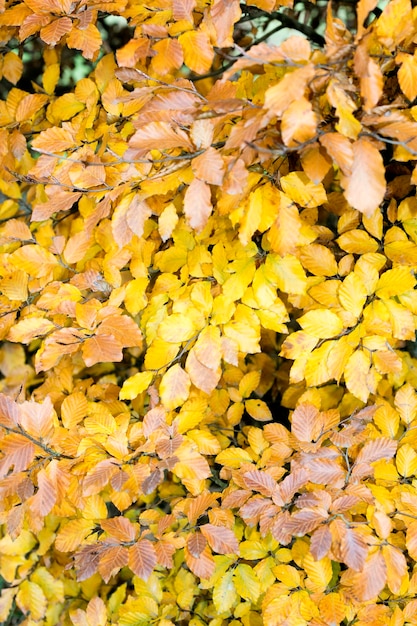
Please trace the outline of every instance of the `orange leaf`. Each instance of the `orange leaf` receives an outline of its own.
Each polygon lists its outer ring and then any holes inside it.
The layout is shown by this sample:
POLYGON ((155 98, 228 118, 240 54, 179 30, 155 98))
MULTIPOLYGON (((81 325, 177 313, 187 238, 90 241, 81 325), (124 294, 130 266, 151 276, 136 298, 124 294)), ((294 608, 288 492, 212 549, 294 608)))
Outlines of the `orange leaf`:
POLYGON ((129 147, 136 149, 142 149, 153 150, 156 146, 160 150, 180 147, 192 149, 192 145, 187 134, 184 131, 168 122, 151 122, 139 128, 129 141, 129 147))
POLYGON ((243 478, 244 484, 247 488, 258 492, 266 496, 271 496, 274 491, 275 491, 277 484, 272 476, 266 472, 259 470, 251 470, 243 474, 243 478))
POLYGON ((66 43, 69 48, 74 48, 82 51, 84 57, 88 59, 93 60, 100 48, 102 43, 100 32, 96 26, 92 22, 86 26, 88 27, 82 29, 79 27, 73 27, 67 39, 66 43))
POLYGON ((315 70, 313 65, 310 63, 303 67, 286 73, 279 83, 269 88, 265 93, 265 101, 264 108, 268 109, 270 115, 282 116, 291 103, 304 97, 305 91, 307 87, 309 80, 313 78, 315 70))
POLYGON ((344 184, 346 198, 352 207, 370 217, 382 202, 384 197, 386 188, 385 173, 385 168, 382 157, 378 149, 367 138, 361 137, 353 145, 353 157, 352 171, 351 175, 347 177, 344 184))
POLYGON ((49 45, 54 46, 59 42, 64 35, 71 31, 72 27, 72 20, 68 17, 62 17, 53 21, 44 27, 40 31, 40 36, 43 41, 49 45))
POLYGON ((191 161, 191 165, 196 178, 204 181, 207 183, 217 185, 221 185, 223 180, 225 166, 222 158, 219 152, 214 147, 210 147, 191 161))
MULTIPOLYGON (((128 565, 129 557, 129 551, 127 547, 119 545, 115 546, 112 546, 105 550, 101 553, 98 567, 98 571, 102 577, 105 583, 108 583, 111 577, 117 574, 120 569, 128 565)), ((98 624, 95 621, 90 623, 98 624)), ((103 623, 107 624, 107 621, 103 623)))
POLYGON ((75 141, 71 132, 66 129, 57 127, 53 127, 41 132, 32 142, 32 147, 39 152, 48 152, 57 153, 65 151, 75 146, 75 141))
POLYGON ((367 559, 363 571, 355 576, 355 585, 354 583, 355 594, 360 600, 365 602, 375 599, 383 589, 386 583, 387 575, 387 568, 381 551, 378 550, 367 559))
POLYGON ((193 10, 196 6, 197 3, 196 0, 172 0, 172 11, 174 20, 178 21, 181 20, 185 20, 193 23, 193 10))
POLYGON ((141 539, 129 548, 129 560, 128 564, 130 569, 140 578, 144 580, 147 580, 151 574, 157 562, 155 549, 153 543, 146 539, 141 539))
POLYGON ((26 470, 32 462, 35 454, 35 446, 31 441, 21 435, 15 434, 10 434, 3 438, 2 443, 2 450, 3 456, 0 461, 0 478, 2 478, 8 474, 12 466, 14 466, 14 474, 26 470))
POLYGON ((195 178, 188 187, 185 193, 184 200, 184 213, 191 227, 199 233, 204 229, 211 214, 213 209, 211 201, 211 191, 209 186, 207 183, 195 178))
POLYGON ((121 542, 130 542, 134 540, 136 535, 136 531, 134 526, 127 517, 119 516, 114 518, 103 520, 100 523, 102 528, 111 538, 121 542))
POLYGON ((402 581, 407 572, 407 561, 402 551, 398 548, 389 544, 382 546, 382 552, 387 568, 387 584, 392 593, 398 595, 400 592, 402 581))
POLYGON ((190 30, 180 35, 178 40, 183 49, 184 55, 184 63, 190 70, 198 74, 203 74, 209 71, 213 62, 214 54, 213 47, 206 32, 199 30, 190 30))
POLYGON ((215 562, 213 558, 212 554, 208 545, 204 548, 203 552, 198 557, 194 557, 190 552, 187 543, 184 548, 184 553, 185 561, 191 572, 203 579, 207 579, 211 577, 214 572, 215 568, 215 562))
POLYGON ((238 21, 241 15, 241 9, 239 4, 239 0, 215 0, 211 8, 211 19, 215 29, 217 36, 216 44, 219 48, 232 47, 234 46, 233 33, 235 23, 238 21))
POLYGON ((35 495, 30 499, 30 509, 33 515, 44 517, 50 512, 55 504, 57 497, 57 493, 55 487, 50 479, 46 474, 44 469, 41 469, 37 474, 38 489, 35 495))
POLYGON ((350 140, 343 135, 336 132, 331 133, 325 133, 320 138, 320 142, 324 147, 329 155, 341 170, 345 176, 351 175, 351 170, 354 158, 353 150, 353 146, 350 140))
POLYGON ((152 59, 152 68, 155 73, 163 76, 180 68, 183 63, 183 50, 179 42, 175 39, 166 38, 160 40, 153 45, 152 49, 156 54, 152 59))
POLYGON ((113 335, 109 334, 97 334, 84 341, 81 348, 84 361, 88 368, 97 363, 114 362, 118 362, 122 361, 123 357, 122 347, 113 335))
POLYGON ((221 377, 221 370, 219 366, 214 370, 201 363, 197 356, 195 348, 193 347, 188 354, 185 366, 187 372, 193 385, 208 394, 210 394, 216 387, 221 377))
POLYGON ((320 433, 321 425, 319 418, 319 411, 313 404, 300 404, 292 414, 291 427, 292 434, 300 441, 310 442, 315 440, 320 433))
POLYGON ((281 124, 281 132, 284 143, 288 146, 294 146, 300 143, 303 143, 311 139, 315 136, 317 130, 318 116, 313 110, 311 102, 305 98, 301 97, 290 104, 283 114, 281 124))

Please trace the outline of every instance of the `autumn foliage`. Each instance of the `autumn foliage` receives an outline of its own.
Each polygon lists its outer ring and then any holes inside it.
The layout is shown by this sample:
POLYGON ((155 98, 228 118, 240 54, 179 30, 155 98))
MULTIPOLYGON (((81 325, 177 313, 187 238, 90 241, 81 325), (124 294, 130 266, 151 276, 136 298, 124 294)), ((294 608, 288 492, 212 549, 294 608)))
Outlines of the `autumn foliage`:
POLYGON ((333 5, 322 6, 323 36, 298 20, 289 0, 149 0, 84 0, 1 0, 0 7, 2 98, 0 102, 0 516, 0 622, 6 624, 84 626, 182 626, 316 626, 417 624, 417 364, 415 345, 417 306, 417 11, 408 0, 390 0, 381 11, 374 0, 360 0, 346 24, 333 5), (62 78, 70 59, 83 60, 84 76, 67 84, 62 78), (294 27, 280 43, 264 34, 267 23, 294 27), (38 55, 39 75, 27 76, 28 51, 38 55), (112 18, 125 26, 117 42, 108 36, 112 18))

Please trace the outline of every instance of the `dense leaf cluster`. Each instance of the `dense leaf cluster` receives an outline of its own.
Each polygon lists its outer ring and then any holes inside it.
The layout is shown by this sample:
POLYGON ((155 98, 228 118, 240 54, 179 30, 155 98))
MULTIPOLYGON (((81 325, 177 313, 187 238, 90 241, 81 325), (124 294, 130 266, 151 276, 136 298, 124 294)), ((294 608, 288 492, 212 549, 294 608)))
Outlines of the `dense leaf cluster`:
POLYGON ((417 365, 414 348, 417 314, 417 169, 417 11, 408 0, 391 0, 381 9, 374 0, 360 0, 355 6, 268 0, 122 0, 73 2, 69 0, 3 0, 0 4, 1 77, 0 124, 0 498, 0 621, 11 624, 18 612, 24 625, 217 626, 316 626, 414 623, 417 610, 417 365), (285 424, 275 406, 278 400, 290 418, 285 424))

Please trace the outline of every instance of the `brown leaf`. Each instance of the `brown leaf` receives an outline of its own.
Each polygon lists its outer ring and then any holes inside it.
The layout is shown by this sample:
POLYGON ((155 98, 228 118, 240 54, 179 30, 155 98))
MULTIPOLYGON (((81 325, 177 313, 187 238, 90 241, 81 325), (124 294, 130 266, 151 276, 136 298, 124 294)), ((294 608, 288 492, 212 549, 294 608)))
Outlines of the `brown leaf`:
POLYGON ((383 459, 389 459, 393 457, 397 449, 397 441, 384 437, 378 437, 378 438, 370 441, 363 446, 356 459, 356 463, 371 463, 383 459))
POLYGON ((216 526, 212 524, 206 524, 200 527, 200 531, 204 535, 213 551, 222 554, 238 554, 239 550, 239 546, 237 538, 232 530, 221 526, 216 526))
POLYGON ((328 553, 331 547, 332 540, 332 536, 330 531, 327 525, 322 525, 314 531, 311 537, 310 547, 310 551, 313 556, 315 560, 320 560, 325 557, 328 553))
POLYGON ((353 529, 346 527, 345 531, 342 535, 340 549, 341 547, 341 554, 344 561, 349 567, 356 571, 362 571, 369 549, 362 536, 353 529))
POLYGON ((98 571, 102 577, 105 583, 109 582, 110 578, 118 573, 120 569, 128 564, 129 556, 129 551, 127 547, 118 545, 119 546, 111 546, 102 552, 99 559, 98 571))
POLYGON ((207 541, 205 537, 201 534, 202 533, 198 531, 188 535, 187 540, 187 547, 189 551, 192 556, 198 558, 207 546, 207 541))
POLYGON ((271 496, 276 487, 276 482, 271 475, 266 472, 255 469, 251 471, 245 472, 243 476, 244 484, 247 488, 252 490, 257 491, 267 496, 271 496))

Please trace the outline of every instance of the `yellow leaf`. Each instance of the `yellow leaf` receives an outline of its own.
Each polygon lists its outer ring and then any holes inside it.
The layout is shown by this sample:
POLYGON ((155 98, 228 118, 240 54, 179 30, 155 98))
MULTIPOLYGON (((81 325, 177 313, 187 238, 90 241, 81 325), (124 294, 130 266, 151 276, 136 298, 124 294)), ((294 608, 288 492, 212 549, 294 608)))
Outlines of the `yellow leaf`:
POLYGON ((179 220, 176 208, 173 203, 169 203, 164 209, 160 215, 158 219, 158 229, 161 236, 162 241, 165 242, 171 237, 174 230, 179 220))
POLYGON ((399 389, 395 395, 394 403, 402 422, 408 426, 417 416, 417 394, 413 387, 408 382, 399 389))
POLYGON ((242 464, 252 463, 252 458, 249 453, 245 450, 238 448, 229 447, 228 449, 224 450, 218 454, 215 460, 217 464, 218 463, 224 466, 229 467, 234 469, 239 468, 242 464))
POLYGON ((316 184, 311 181, 304 172, 291 172, 291 173, 281 178, 281 183, 283 190, 291 199, 302 207, 311 208, 326 203, 327 199, 326 193, 324 187, 321 183, 316 184))
POLYGON ((307 586, 314 592, 324 592, 333 577, 332 564, 330 558, 326 557, 316 561, 309 552, 304 558, 303 563, 303 567, 307 574, 309 583, 312 583, 307 586))
POLYGON ((46 66, 45 70, 42 77, 42 83, 46 93, 49 95, 53 94, 60 77, 60 63, 54 63, 46 66))
POLYGON ((415 335, 415 325, 413 312, 391 299, 383 301, 388 310, 392 328, 392 336, 401 340, 409 340, 414 341, 415 335))
MULTIPOLYGON (((197 444, 198 450, 202 455, 211 455, 218 454, 221 450, 220 446, 219 441, 213 434, 207 431, 200 429, 190 430, 187 433, 187 437, 188 437, 197 444)), ((179 432, 184 432, 179 426, 179 432)))
POLYGON ((73 552, 82 542, 89 533, 94 525, 94 523, 89 520, 83 519, 76 519, 68 521, 68 523, 61 527, 57 534, 55 545, 57 550, 61 552, 73 552))
POLYGON ((29 244, 21 247, 11 255, 11 261, 17 268, 22 270, 32 276, 37 278, 49 275, 54 269, 58 267, 58 261, 52 253, 38 245, 29 244))
POLYGON ((28 295, 28 275, 23 271, 17 270, 1 279, 0 280, 0 291, 10 300, 23 301, 27 299, 28 295))
POLYGON ((245 401, 245 408, 249 415, 255 419, 259 421, 269 421, 273 419, 272 413, 267 405, 264 401, 254 399, 250 399, 245 401))
POLYGON ((152 381, 154 376, 153 372, 140 372, 130 377, 124 382, 119 394, 120 399, 133 399, 148 388, 152 381))
POLYGON ((369 235, 366 231, 360 230, 350 230, 339 237, 337 241, 338 245, 344 250, 349 253, 360 254, 372 253, 377 251, 379 246, 377 241, 371 237, 369 235))
POLYGON ((251 601, 252 603, 256 603, 261 592, 260 587, 260 582, 252 567, 246 564, 238 564, 234 571, 233 581, 237 592, 242 598, 251 601))
POLYGON ((301 356, 308 355, 314 348, 318 342, 318 338, 314 337, 303 331, 297 331, 290 334, 282 345, 280 356, 290 359, 296 359, 301 356))
POLYGON ((378 297, 385 299, 398 295, 410 290, 414 289, 416 282, 412 269, 408 267, 396 267, 396 268, 385 271, 380 277, 376 286, 375 292, 378 297))
POLYGON ((361 315, 364 304, 365 305, 367 298, 367 290, 361 279, 357 274, 353 272, 348 275, 340 286, 338 292, 338 297, 344 309, 351 313, 357 318, 361 315))
POLYGON ((180 364, 177 363, 167 370, 161 380, 160 387, 159 389, 162 403, 168 410, 172 410, 183 404, 188 399, 191 382, 188 374, 181 368, 180 364))
POLYGON ((305 294, 307 285, 307 278, 304 270, 300 262, 295 256, 289 255, 282 257, 276 254, 269 254, 265 263, 267 274, 271 273, 271 280, 275 279, 278 289, 285 293, 294 294, 305 294))
POLYGON ((157 337, 156 337, 146 351, 144 363, 146 369, 151 370, 158 370, 169 366, 176 356, 181 344, 168 343, 157 337))
POLYGON ((307 312, 297 320, 300 325, 305 332, 314 337, 321 338, 329 338, 337 336, 343 329, 343 323, 337 314, 327 309, 316 309, 307 312))
POLYGON ((146 289, 149 283, 149 279, 146 277, 142 277, 131 280, 127 285, 124 300, 127 311, 133 316, 137 315, 142 310, 146 307, 148 300, 146 294, 146 289))
POLYGON ((301 248, 299 254, 299 258, 304 268, 316 276, 335 276, 338 272, 338 268, 336 260, 333 253, 326 247, 320 244, 311 244, 301 248))
POLYGON ((374 422, 380 430, 382 434, 386 437, 390 437, 394 439, 397 434, 400 420, 399 416, 397 412, 394 408, 387 404, 384 404, 378 408, 373 417, 374 422))
POLYGON ((229 611, 238 602, 239 598, 237 594, 233 580, 234 570, 229 570, 216 583, 213 588, 213 600, 217 613, 223 613, 229 611))
POLYGON ((32 619, 35 621, 41 620, 45 616, 47 605, 46 597, 41 587, 37 584, 26 579, 19 585, 19 590, 16 597, 16 603, 23 613, 29 613, 32 619))
POLYGON ((401 90, 409 101, 413 101, 417 96, 417 58, 415 54, 414 55, 403 53, 399 53, 396 58, 397 63, 402 62, 397 74, 401 90))
POLYGON ((244 399, 250 396, 252 392, 254 392, 258 386, 260 382, 261 376, 261 372, 254 370, 245 374, 242 378, 239 383, 239 393, 244 399))
POLYGON ((189 340, 196 334, 196 330, 191 319, 180 313, 174 313, 162 321, 158 329, 158 334, 160 338, 169 343, 178 343, 189 340))
POLYGON ((5 78, 14 85, 19 81, 23 72, 23 63, 20 57, 15 53, 10 51, 3 56, 3 77, 5 78))
POLYGON ((76 97, 74 93, 68 93, 58 98, 48 107, 47 114, 48 120, 57 125, 63 120, 69 120, 85 108, 85 104, 79 101, 76 97))
POLYGON ((365 402, 367 401, 370 391, 367 378, 369 373, 370 365, 370 356, 363 351, 358 349, 350 357, 346 365, 344 375, 347 388, 354 396, 365 402))
POLYGON ((417 454, 414 450, 409 444, 405 443, 398 450, 396 456, 396 466, 398 471, 402 476, 407 478, 411 476, 415 476, 417 471, 417 454))

